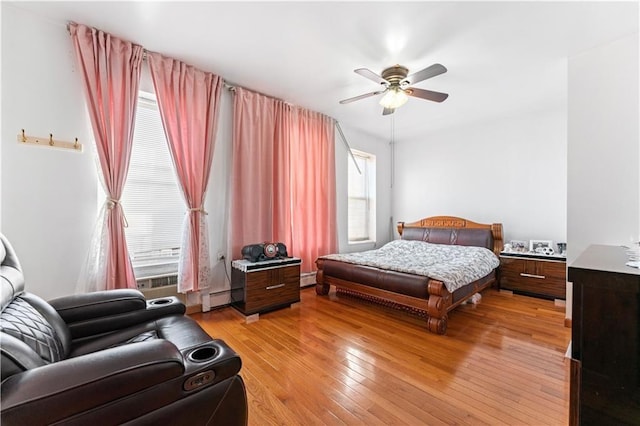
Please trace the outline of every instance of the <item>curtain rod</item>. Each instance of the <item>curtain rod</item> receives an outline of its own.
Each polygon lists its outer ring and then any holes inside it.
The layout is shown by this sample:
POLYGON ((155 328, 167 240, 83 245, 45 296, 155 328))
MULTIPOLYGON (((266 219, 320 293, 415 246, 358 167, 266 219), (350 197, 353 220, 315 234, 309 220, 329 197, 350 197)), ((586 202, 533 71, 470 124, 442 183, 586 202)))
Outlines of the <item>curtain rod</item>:
POLYGON ((238 87, 258 94, 284 103, 289 106, 296 106, 293 104, 283 99, 272 96, 253 89, 238 85, 235 85, 231 83, 228 83, 225 79, 224 83, 224 87, 230 91, 235 93, 236 89, 238 87))
MULTIPOLYGON (((283 99, 278 98, 267 94, 262 93, 258 91, 241 86, 235 85, 229 83, 223 79, 224 87, 230 91, 235 93, 236 88, 239 87, 267 97, 273 99, 280 101, 284 103, 289 106, 293 106, 295 105, 283 99)), ((143 46, 143 52, 142 59, 147 61, 147 55, 148 51, 143 46)), ((70 35, 70 25, 76 22, 70 21, 66 25, 66 30, 70 35)), ((333 120, 337 123, 335 119, 333 120)))
MULTIPOLYGON (((223 79, 224 83, 223 83, 225 88, 232 92, 235 92, 236 87, 240 87, 244 89, 249 90, 255 93, 283 102, 289 106, 293 106, 293 104, 285 100, 268 95, 255 90, 240 86, 234 85, 229 83, 223 79)), ((70 25, 76 23, 72 21, 68 21, 66 25, 66 29, 69 35, 70 33, 70 25)), ((143 52, 142 59, 146 61, 148 51, 143 46, 143 52)), ((95 29, 95 27, 90 27, 95 29)), ((101 31, 103 30, 98 30, 101 31)))
MULTIPOLYGON (((147 55, 148 51, 143 46, 142 54, 142 58, 143 60, 147 60, 147 55)), ((76 22, 74 22, 71 21, 66 24, 66 29, 68 34, 70 35, 70 25, 76 22)), ((137 44, 135 43, 131 42, 134 44, 137 44)), ((91 27, 94 28, 95 30, 95 27, 91 27)), ((100 31, 102 31, 101 29, 100 31)))
POLYGON ((362 172, 359 167, 355 158, 355 157, 345 136, 338 121, 336 119, 335 124, 335 125, 350 155, 359 174, 362 175, 362 172))

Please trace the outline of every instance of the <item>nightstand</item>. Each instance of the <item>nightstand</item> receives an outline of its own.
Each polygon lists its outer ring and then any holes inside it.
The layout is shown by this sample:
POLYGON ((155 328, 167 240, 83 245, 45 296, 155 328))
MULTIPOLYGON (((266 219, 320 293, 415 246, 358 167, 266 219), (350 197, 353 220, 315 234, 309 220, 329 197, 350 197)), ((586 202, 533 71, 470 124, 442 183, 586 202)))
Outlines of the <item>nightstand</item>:
POLYGON ((503 252, 500 256, 499 288, 509 290, 527 295, 549 299, 566 299, 566 258, 562 256, 549 256, 536 254, 503 252))
POLYGON ((231 292, 232 306, 245 315, 258 314, 285 307, 300 301, 300 270, 301 258, 285 258, 259 262, 250 262, 246 260, 236 260, 232 261, 231 292))

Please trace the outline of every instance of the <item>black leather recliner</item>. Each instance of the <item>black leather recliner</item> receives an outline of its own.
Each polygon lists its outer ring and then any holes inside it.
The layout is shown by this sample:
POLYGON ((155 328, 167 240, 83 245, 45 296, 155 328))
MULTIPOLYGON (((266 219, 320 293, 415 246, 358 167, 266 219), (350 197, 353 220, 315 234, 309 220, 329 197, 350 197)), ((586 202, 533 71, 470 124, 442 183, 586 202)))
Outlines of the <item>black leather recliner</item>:
POLYGON ((21 267, 13 249, 4 236, 0 233, 0 282, 1 286, 0 345, 1 356, 0 423, 4 426, 58 424, 89 425, 123 424, 186 425, 247 425, 247 403, 244 383, 239 373, 241 366, 241 358, 221 340, 213 339, 194 321, 185 315, 185 306, 176 298, 146 300, 138 290, 111 290, 65 297, 46 302, 37 296, 24 291, 24 280, 21 267))

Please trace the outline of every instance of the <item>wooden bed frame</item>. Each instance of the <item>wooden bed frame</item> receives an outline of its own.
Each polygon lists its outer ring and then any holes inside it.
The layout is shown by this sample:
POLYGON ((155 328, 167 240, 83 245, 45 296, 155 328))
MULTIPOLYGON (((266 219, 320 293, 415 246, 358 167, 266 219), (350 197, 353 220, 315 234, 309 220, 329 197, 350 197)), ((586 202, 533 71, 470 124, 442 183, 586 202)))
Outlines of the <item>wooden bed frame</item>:
MULTIPOLYGON (((406 295, 356 282, 345 280, 325 274, 323 268, 324 259, 320 258, 316 261, 318 268, 316 279, 316 294, 321 295, 328 295, 331 285, 335 286, 338 293, 350 295, 398 309, 412 312, 426 318, 428 331, 440 334, 445 334, 447 329, 448 313, 473 295, 485 289, 496 282, 496 269, 484 277, 460 288, 451 293, 447 289, 443 282, 425 277, 428 294, 428 298, 422 298, 406 295)), ((503 235, 502 224, 484 224, 476 223, 466 219, 450 216, 435 216, 422 219, 412 223, 398 222, 398 232, 402 236, 405 230, 411 228, 422 228, 426 231, 434 228, 446 230, 452 230, 452 235, 456 235, 456 230, 467 229, 489 229, 493 238, 493 252, 498 256, 503 246, 503 235)), ((456 244, 453 242, 447 244, 456 244)))

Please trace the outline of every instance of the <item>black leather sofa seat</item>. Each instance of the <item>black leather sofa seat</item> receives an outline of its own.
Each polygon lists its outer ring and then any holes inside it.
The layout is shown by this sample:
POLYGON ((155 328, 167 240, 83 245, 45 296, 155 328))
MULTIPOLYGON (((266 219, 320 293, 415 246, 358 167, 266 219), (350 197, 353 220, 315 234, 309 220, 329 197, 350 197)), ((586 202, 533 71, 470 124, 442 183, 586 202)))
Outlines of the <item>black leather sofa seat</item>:
POLYGON ((22 269, 13 249, 4 236, 0 234, 0 285, 1 307, 0 320, 1 358, 0 419, 2 425, 37 425, 54 424, 85 425, 150 424, 193 425, 246 425, 248 417, 245 386, 240 374, 241 359, 224 341, 212 338, 194 321, 185 315, 185 306, 176 298, 148 300, 137 290, 112 290, 65 297, 46 302, 37 296, 25 291, 22 269))

